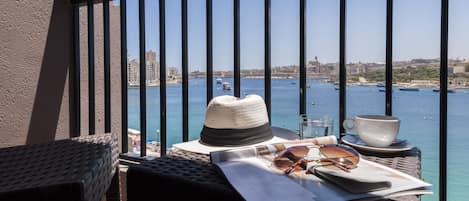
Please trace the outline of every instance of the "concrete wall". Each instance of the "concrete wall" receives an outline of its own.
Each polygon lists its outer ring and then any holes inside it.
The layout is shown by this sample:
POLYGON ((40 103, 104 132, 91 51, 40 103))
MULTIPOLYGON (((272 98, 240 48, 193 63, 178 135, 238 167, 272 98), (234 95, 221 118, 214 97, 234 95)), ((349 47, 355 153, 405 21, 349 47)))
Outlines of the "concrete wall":
MULTIPOLYGON (((110 38, 111 72, 111 107, 112 117, 111 128, 113 133, 121 134, 121 95, 120 52, 120 8, 110 3, 110 38)), ((96 133, 104 132, 104 62, 103 33, 102 2, 94 6, 95 58, 95 97, 96 133)), ((80 44, 81 50, 80 54, 81 60, 81 112, 82 116, 81 121, 81 134, 85 136, 88 132, 88 51, 87 12, 87 8, 86 5, 80 8, 80 44)))
MULTIPOLYGON (((38 1, 18 0, 16 1, 0 1, 0 99, 0 147, 38 143, 70 137, 74 125, 73 112, 73 90, 70 86, 69 72, 73 67, 73 11, 70 1, 64 0, 44 0, 38 1)), ((120 135, 120 77, 119 8, 111 5, 111 44, 112 132, 120 135)), ((96 133, 104 132, 104 100, 102 16, 102 5, 98 3, 95 7, 95 45, 96 59, 95 70, 96 94, 96 133)), ((88 131, 88 90, 88 80, 86 7, 83 7, 80 12, 81 16, 81 95, 82 135, 86 135, 88 131)))

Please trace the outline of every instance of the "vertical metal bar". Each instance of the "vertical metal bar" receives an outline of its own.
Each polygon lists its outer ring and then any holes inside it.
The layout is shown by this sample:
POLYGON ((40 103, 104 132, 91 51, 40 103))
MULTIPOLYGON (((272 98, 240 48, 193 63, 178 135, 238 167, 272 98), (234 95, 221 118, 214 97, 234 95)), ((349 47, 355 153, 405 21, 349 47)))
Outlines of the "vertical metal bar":
POLYGON ((236 97, 240 97, 240 0, 233 0, 234 2, 234 91, 235 89, 234 94, 236 97))
POLYGON ((212 24, 212 0, 206 0, 206 58, 207 62, 206 71, 206 78, 207 96, 206 100, 207 104, 209 103, 213 96, 213 51, 212 24))
POLYGON ((165 26, 165 0, 159 0, 159 15, 160 47, 160 140, 161 156, 166 155, 166 55, 165 26))
POLYGON ((264 70, 265 78, 264 76, 265 86, 264 85, 265 92, 265 100, 267 108, 269 120, 270 123, 271 121, 271 0, 265 0, 265 5, 264 28, 264 57, 264 63, 265 65, 264 70))
POLYGON ((181 12, 182 18, 181 16, 182 32, 182 92, 183 106, 182 110, 183 118, 183 142, 187 142, 188 140, 189 133, 188 126, 189 128, 188 121, 189 121, 188 114, 189 109, 188 92, 188 39, 187 4, 187 0, 181 0, 181 12))
POLYGON ((439 183, 439 201, 447 201, 447 103, 448 81, 448 20, 449 4, 448 0, 441 0, 441 25, 440 66, 440 122, 439 139, 440 145, 439 158, 440 156, 439 165, 440 174, 439 183))
POLYGON ((91 135, 95 134, 95 84, 94 67, 95 63, 94 46, 94 7, 93 0, 88 0, 87 4, 88 26, 88 88, 89 92, 88 96, 89 100, 89 134, 91 135))
POLYGON ((385 73, 386 73, 385 77, 386 81, 385 87, 386 85, 386 99, 385 114, 391 116, 392 114, 392 79, 393 57, 392 53, 393 49, 393 0, 387 0, 386 25, 386 68, 385 73))
POLYGON ((207 62, 206 71, 206 78, 207 96, 206 100, 207 104, 208 105, 213 96, 213 51, 212 30, 212 0, 206 0, 206 58, 207 62))
POLYGON ((120 0, 120 17, 121 39, 121 112, 122 118, 121 116, 122 132, 122 152, 127 154, 128 150, 128 105, 128 89, 127 64, 127 23, 126 16, 127 18, 126 11, 126 0, 120 0))
POLYGON ((299 113, 302 114, 306 114, 306 0, 300 0, 300 54, 299 68, 300 72, 300 91, 299 95, 300 97, 300 106, 299 113))
POLYGON ((74 100, 74 125, 74 132, 72 135, 74 138, 80 136, 81 130, 81 106, 80 95, 81 91, 80 84, 80 23, 79 8, 80 8, 79 4, 73 4, 74 12, 74 39, 74 63, 73 78, 74 100))
MULTIPOLYGON (((339 116, 339 124, 340 126, 345 119, 346 113, 346 0, 340 0, 340 34, 339 38, 340 42, 339 65, 339 78, 340 82, 339 87, 339 109, 340 107, 339 116)), ((344 136, 345 131, 343 127, 341 125, 340 127, 340 137, 344 136)))
POLYGON ((110 24, 109 19, 109 0, 104 0, 103 3, 103 21, 104 43, 104 83, 105 115, 105 133, 110 133, 111 131, 111 102, 110 97, 111 99, 110 84, 111 86, 110 77, 110 32, 109 28, 110 24))
POLYGON ((146 42, 145 35, 145 0, 139 0, 139 31, 140 65, 140 114, 140 149, 141 157, 146 157, 146 51, 145 40, 146 42))

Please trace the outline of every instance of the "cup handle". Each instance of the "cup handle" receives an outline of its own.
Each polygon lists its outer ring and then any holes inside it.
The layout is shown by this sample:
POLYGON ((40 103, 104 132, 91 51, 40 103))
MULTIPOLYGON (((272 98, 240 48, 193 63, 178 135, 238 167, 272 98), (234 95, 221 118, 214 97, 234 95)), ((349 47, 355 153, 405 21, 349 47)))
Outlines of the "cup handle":
POLYGON ((355 124, 353 119, 346 119, 345 121, 344 119, 343 125, 344 129, 349 130, 356 130, 355 124), (353 124, 352 125, 352 127, 349 127, 349 123, 353 124))

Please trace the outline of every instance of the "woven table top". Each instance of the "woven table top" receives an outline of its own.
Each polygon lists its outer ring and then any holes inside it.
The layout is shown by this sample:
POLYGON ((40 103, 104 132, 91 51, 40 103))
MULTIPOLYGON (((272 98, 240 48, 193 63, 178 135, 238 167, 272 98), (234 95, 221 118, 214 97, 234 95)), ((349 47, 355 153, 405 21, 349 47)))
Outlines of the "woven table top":
MULTIPOLYGON (((0 149, 0 201, 2 198, 15 199, 11 197, 19 196, 23 192, 44 194, 59 189, 64 185, 68 189, 77 187, 70 190, 74 192, 79 192, 81 200, 90 201, 99 201, 106 192, 110 184, 118 163, 119 152, 117 135, 103 134, 55 141, 49 143, 43 144, 19 146, 4 148, 0 149)), ((78 200, 78 199, 70 197, 63 200, 78 200)))
MULTIPOLYGON (((168 176, 172 178, 176 178, 202 186, 206 186, 220 190, 229 194, 236 192, 224 177, 210 161, 209 157, 210 156, 176 149, 171 149, 168 154, 168 155, 154 160, 143 162, 141 165, 156 174, 168 176)), ((367 153, 361 152, 363 158, 398 170, 418 178, 420 178, 421 172, 420 151, 416 148, 409 151, 397 154, 375 155, 372 153, 367 153)), ((416 201, 420 200, 420 196, 403 196, 392 199, 398 201, 416 201)))

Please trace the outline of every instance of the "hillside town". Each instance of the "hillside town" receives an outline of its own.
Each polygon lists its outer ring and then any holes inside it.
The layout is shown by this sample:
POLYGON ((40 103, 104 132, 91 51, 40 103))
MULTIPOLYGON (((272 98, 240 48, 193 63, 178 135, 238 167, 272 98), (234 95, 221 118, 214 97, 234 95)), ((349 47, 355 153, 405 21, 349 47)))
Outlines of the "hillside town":
MULTIPOLYGON (((397 86, 432 87, 439 87, 439 59, 414 59, 407 61, 397 61, 393 63, 393 83, 397 86)), ((346 64, 347 76, 347 84, 352 85, 377 85, 382 84, 385 80, 385 63, 371 62, 357 62, 346 64)), ((309 79, 321 79, 326 82, 337 83, 339 74, 339 63, 321 63, 317 56, 314 59, 307 62, 306 72, 309 79)), ((453 88, 469 88, 469 62, 465 59, 450 59, 448 71, 449 75, 449 85, 453 88)), ((146 82, 147 86, 159 86, 160 70, 160 66, 157 60, 156 52, 149 50, 146 54, 146 82)), ((299 76, 299 65, 288 65, 286 66, 276 66, 271 69, 272 75, 272 79, 292 79, 299 76)), ((128 82, 129 86, 139 86, 140 67, 138 59, 129 59, 128 64, 128 82)), ((244 78, 264 78, 264 68, 241 68, 241 76, 244 78)), ((181 82, 181 77, 180 70, 176 67, 167 67, 167 84, 176 84, 181 82)), ((213 77, 220 78, 228 78, 233 77, 233 70, 218 70, 214 69, 213 77)), ((204 70, 194 70, 189 73, 189 78, 198 78, 207 76, 204 70)))

